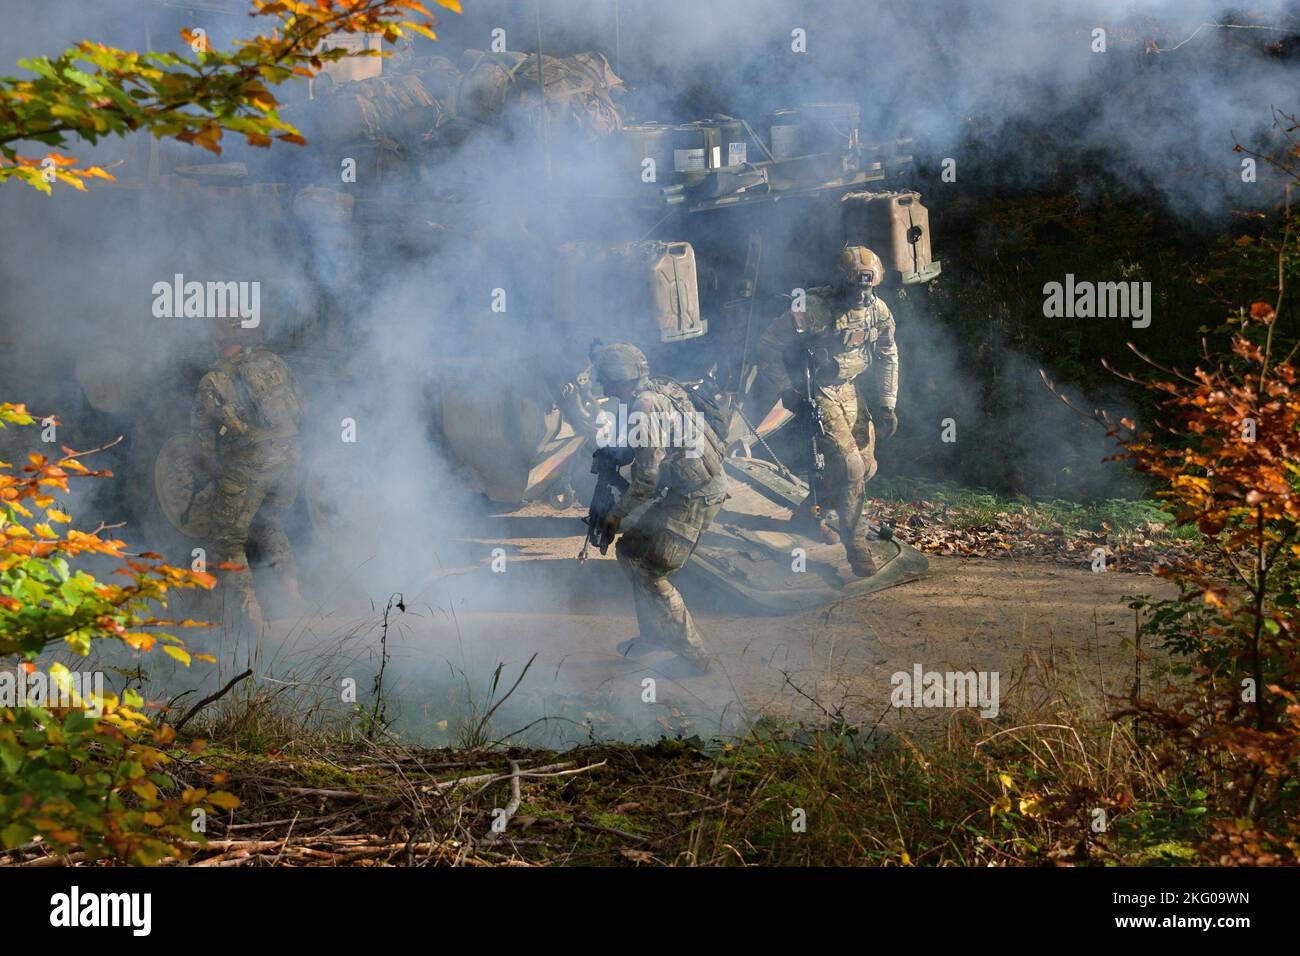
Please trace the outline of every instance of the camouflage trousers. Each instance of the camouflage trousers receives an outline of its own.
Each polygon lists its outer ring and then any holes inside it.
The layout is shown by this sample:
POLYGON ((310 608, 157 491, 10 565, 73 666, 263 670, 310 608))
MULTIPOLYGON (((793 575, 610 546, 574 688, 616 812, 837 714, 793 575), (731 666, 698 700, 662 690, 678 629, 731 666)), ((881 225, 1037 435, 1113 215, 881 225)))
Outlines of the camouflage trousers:
POLYGON ((822 447, 827 467, 818 493, 826 505, 834 508, 838 517, 840 537, 845 547, 850 563, 859 563, 863 554, 869 555, 865 522, 862 517, 866 483, 876 474, 877 464, 874 454, 875 432, 870 416, 861 408, 855 384, 851 382, 819 387, 814 399, 821 412, 828 431, 822 447))
POLYGON ((295 440, 278 439, 261 443, 243 452, 221 456, 211 509, 211 524, 218 562, 242 565, 242 570, 221 572, 222 589, 237 601, 235 610, 241 612, 260 628, 261 609, 256 597, 247 552, 250 543, 256 547, 263 562, 270 566, 282 580, 296 582, 296 569, 290 544, 281 524, 283 517, 296 500, 299 454, 295 440))
POLYGON ((616 548, 617 561, 631 581, 641 640, 664 645, 689 656, 703 654, 704 646, 681 594, 667 578, 687 563, 703 533, 711 523, 721 507, 721 501, 711 498, 687 498, 670 493, 652 504, 631 529, 619 538, 616 548))

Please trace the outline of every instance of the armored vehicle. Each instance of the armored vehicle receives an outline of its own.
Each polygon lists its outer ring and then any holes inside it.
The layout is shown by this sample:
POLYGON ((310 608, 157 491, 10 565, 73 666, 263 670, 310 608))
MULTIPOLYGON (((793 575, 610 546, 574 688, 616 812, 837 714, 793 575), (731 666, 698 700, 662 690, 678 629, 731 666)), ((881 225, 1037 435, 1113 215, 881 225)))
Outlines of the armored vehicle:
MULTIPOLYGON (((865 141, 854 103, 806 103, 778 109, 756 123, 722 113, 676 123, 637 118, 625 105, 627 87, 600 52, 560 56, 468 50, 458 61, 405 48, 378 69, 343 63, 282 110, 312 143, 302 155, 252 150, 234 142, 213 162, 171 145, 130 140, 103 148, 119 180, 95 190, 93 213, 140 221, 140 246, 115 251, 139 272, 142 258, 161 276, 233 274, 265 285, 266 341, 293 366, 314 407, 331 412, 350 381, 374 372, 348 364, 353 345, 387 320, 375 310, 378 294, 396 274, 434 273, 419 308, 445 331, 430 367, 425 405, 430 434, 458 475, 498 511, 541 501, 555 509, 556 534, 579 536, 580 505, 589 492, 593 423, 605 400, 593 386, 586 358, 593 340, 635 342, 658 372, 702 384, 728 415, 733 499, 692 560, 698 575, 760 607, 776 611, 827 603, 850 591, 880 588, 921 573, 925 558, 885 533, 877 539, 880 574, 857 580, 841 566, 838 549, 804 537, 784 520, 806 492, 793 436, 776 448, 784 416, 771 412, 784 373, 756 353, 755 344, 795 289, 820 276, 845 241, 871 245, 888 266, 891 294, 938 277, 926 207, 906 185, 908 140, 865 141), (173 226, 161 246, 151 229, 160 214, 173 226), (813 574, 790 570, 796 550, 813 574)), ((203 535, 206 493, 192 494, 184 440, 190 396, 206 361, 202 343, 170 349, 165 368, 142 362, 126 377, 140 339, 123 336, 123 354, 89 354, 70 370, 92 409, 127 432, 128 508, 150 541, 181 545, 203 535)), ((353 534, 337 522, 347 509, 308 474, 299 534, 353 534)), ((365 495, 368 478, 358 473, 352 486, 365 495)))

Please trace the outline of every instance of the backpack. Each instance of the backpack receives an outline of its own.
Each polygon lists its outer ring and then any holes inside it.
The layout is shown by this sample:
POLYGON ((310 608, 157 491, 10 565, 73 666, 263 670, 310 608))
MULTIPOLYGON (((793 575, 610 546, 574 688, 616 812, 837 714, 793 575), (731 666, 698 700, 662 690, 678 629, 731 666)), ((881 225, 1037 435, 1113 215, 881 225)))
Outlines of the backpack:
POLYGON ((650 381, 660 387, 659 390, 676 404, 670 391, 662 387, 667 383, 683 390, 690 401, 693 410, 701 416, 721 445, 725 445, 729 429, 729 421, 719 405, 704 389, 702 380, 687 384, 665 377, 654 377, 650 381))
POLYGON ((248 404, 254 418, 253 425, 260 431, 280 435, 296 433, 304 415, 301 398, 291 371, 285 362, 275 354, 258 348, 234 366, 234 377, 242 399, 248 404))

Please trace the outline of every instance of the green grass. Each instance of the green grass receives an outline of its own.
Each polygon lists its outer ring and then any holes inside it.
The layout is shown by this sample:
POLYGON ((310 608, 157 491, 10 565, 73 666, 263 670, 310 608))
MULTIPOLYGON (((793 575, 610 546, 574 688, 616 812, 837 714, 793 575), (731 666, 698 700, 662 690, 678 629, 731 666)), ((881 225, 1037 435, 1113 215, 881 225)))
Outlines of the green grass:
POLYGON ((838 721, 815 727, 761 720, 745 736, 724 740, 668 738, 653 744, 594 744, 563 752, 514 746, 468 750, 408 748, 396 739, 369 741, 320 726, 287 738, 270 712, 288 701, 232 700, 230 713, 210 722, 206 765, 230 775, 228 787, 245 799, 233 822, 301 817, 301 838, 317 815, 346 811, 348 832, 405 833, 419 821, 421 839, 477 839, 491 828, 493 811, 511 799, 508 780, 469 786, 452 793, 450 805, 419 788, 465 775, 509 773, 509 759, 526 769, 563 761, 583 770, 570 776, 523 780, 521 804, 509 839, 484 847, 490 859, 520 858, 553 865, 1042 865, 1048 863, 1174 865, 1195 862, 1206 824, 1204 793, 1192 775, 1169 770, 1167 747, 1133 737, 1130 722, 1108 719, 1109 703, 1083 687, 1078 668, 1028 655, 1009 681, 997 720, 955 710, 942 730, 914 738, 901 714, 889 715, 887 731, 869 733, 838 721), (364 792, 366 798, 352 801, 285 791, 285 786, 364 792), (280 738, 272 753, 251 751, 250 742, 280 738), (1106 813, 1108 828, 1099 834, 1091 826, 1098 807, 1106 813))
POLYGON ((1087 503, 1056 499, 1035 499, 1024 495, 1002 496, 979 489, 965 488, 950 482, 938 482, 899 477, 873 480, 868 489, 871 496, 896 506, 906 513, 908 506, 924 500, 948 510, 947 520, 959 528, 974 528, 997 523, 1008 515, 1024 515, 1034 529, 1046 531, 1058 528, 1068 534, 1083 531, 1124 533, 1169 534, 1180 540, 1194 541, 1199 535, 1195 527, 1175 525, 1172 517, 1155 502, 1144 499, 1108 499, 1087 503))

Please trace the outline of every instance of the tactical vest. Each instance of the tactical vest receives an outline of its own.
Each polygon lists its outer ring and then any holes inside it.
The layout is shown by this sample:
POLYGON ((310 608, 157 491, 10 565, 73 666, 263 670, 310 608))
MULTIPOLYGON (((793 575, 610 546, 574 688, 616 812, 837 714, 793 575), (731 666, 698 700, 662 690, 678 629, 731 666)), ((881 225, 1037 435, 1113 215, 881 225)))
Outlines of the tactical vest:
POLYGON ((873 346, 883 331, 887 317, 883 304, 876 300, 861 308, 844 309, 834 303, 829 289, 809 293, 809 316, 807 332, 807 347, 813 351, 815 379, 819 385, 834 385, 850 382, 871 366, 873 346))
POLYGON ((664 466, 668 474, 661 479, 661 485, 686 497, 703 497, 720 502, 726 498, 727 486, 723 462, 725 451, 722 440, 717 435, 713 412, 717 412, 716 405, 711 410, 698 408, 688 390, 672 379, 657 377, 649 380, 648 388, 667 399, 677 414, 690 421, 700 439, 695 446, 699 452, 698 457, 686 454, 690 449, 683 447, 668 448, 664 466))
POLYGON ((246 438, 256 441, 296 435, 303 418, 302 402, 291 371, 280 357, 266 350, 257 349, 252 351, 243 351, 223 360, 218 367, 233 385, 238 417, 250 428, 246 438))

